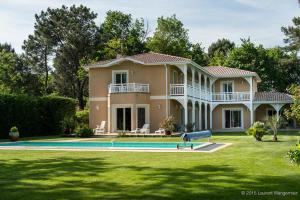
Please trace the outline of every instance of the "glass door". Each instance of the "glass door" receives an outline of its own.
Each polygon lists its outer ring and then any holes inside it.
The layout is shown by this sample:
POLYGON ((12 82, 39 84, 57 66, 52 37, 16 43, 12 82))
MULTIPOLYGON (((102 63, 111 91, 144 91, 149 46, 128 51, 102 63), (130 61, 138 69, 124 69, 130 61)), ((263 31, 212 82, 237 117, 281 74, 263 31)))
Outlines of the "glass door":
POLYGON ((232 82, 224 82, 223 85, 223 89, 222 87, 224 94, 225 92, 224 96, 224 100, 232 100, 233 84, 232 82))
POLYGON ((242 127, 242 123, 241 110, 226 110, 224 111, 225 113, 224 112, 225 120, 225 128, 240 128, 242 127))
POLYGON ((137 109, 137 124, 138 128, 142 128, 143 126, 146 122, 146 109, 144 107, 140 107, 138 108, 137 109))
POLYGON ((117 108, 116 111, 116 117, 117 131, 130 131, 131 129, 131 108, 117 108))

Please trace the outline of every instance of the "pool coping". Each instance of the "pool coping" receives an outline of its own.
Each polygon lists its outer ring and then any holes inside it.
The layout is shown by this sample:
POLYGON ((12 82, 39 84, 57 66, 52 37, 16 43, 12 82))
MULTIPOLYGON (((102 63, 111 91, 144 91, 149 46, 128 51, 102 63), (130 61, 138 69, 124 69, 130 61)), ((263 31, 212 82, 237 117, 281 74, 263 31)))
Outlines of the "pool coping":
POLYGON ((40 150, 61 151, 98 151, 119 152, 169 152, 176 153, 185 152, 189 152, 200 153, 198 152, 207 153, 211 153, 232 145, 232 143, 216 143, 206 142, 198 148, 194 149, 187 148, 181 149, 175 149, 167 148, 163 149, 139 148, 132 149, 134 148, 118 147, 94 147, 88 148, 90 147, 84 147, 80 148, 76 147, 69 148, 63 147, 39 147, 19 146, 0 146, 0 150, 40 150), (207 151, 202 151, 201 148, 206 147, 213 144, 222 144, 222 146, 220 146, 211 150, 207 151))

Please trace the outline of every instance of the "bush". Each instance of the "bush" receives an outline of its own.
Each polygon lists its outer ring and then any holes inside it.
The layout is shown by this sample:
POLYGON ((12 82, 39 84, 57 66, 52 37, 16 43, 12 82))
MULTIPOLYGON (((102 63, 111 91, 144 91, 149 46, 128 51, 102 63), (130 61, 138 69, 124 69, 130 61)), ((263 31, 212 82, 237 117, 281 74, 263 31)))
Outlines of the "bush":
POLYGON ((256 122, 248 129, 246 133, 249 135, 251 135, 258 141, 262 141, 262 137, 267 134, 268 134, 268 132, 266 128, 264 123, 257 121, 259 122, 256 122))
POLYGON ((291 163, 296 164, 300 164, 300 150, 290 150, 289 152, 288 150, 286 157, 287 155, 287 157, 290 161, 291 163))
POLYGON ((166 134, 171 133, 173 132, 175 128, 174 125, 174 117, 172 116, 170 116, 168 117, 161 122, 160 125, 161 128, 165 129, 166 134))
POLYGON ((76 123, 76 125, 81 127, 82 126, 88 126, 89 122, 89 110, 87 109, 82 110, 76 111, 75 117, 76 123))
POLYGON ((81 137, 91 137, 93 134, 93 130, 88 127, 89 126, 85 126, 81 128, 80 128, 77 133, 78 136, 81 137))
POLYGON ((15 132, 13 133, 19 132, 17 127, 15 126, 13 126, 10 130, 10 132, 15 132))
POLYGON ((24 137, 29 136, 36 136, 60 134, 63 130, 62 121, 67 117, 71 117, 75 115, 75 108, 76 104, 75 100, 69 98, 54 96, 36 97, 32 97, 24 95, 16 95, 0 94, 0 138, 7 138, 9 132, 11 127, 15 125, 19 128, 20 136, 24 137))

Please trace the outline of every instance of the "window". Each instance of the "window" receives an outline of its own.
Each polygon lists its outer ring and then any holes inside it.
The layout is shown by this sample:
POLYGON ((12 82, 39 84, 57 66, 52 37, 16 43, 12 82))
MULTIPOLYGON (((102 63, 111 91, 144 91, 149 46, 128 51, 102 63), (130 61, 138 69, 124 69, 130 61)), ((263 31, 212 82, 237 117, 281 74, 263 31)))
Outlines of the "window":
POLYGON ((267 109, 267 118, 271 117, 275 115, 276 115, 277 111, 276 113, 276 110, 272 109, 267 109))
POLYGON ((233 109, 231 110, 227 109, 225 110, 224 111, 224 119, 225 117, 224 124, 224 128, 242 128, 242 111, 237 109, 233 109))
POLYGON ((233 82, 229 81, 231 82, 222 82, 222 92, 229 93, 233 92, 233 82))
POLYGON ((137 120, 138 123, 137 124, 138 128, 142 128, 143 126, 146 122, 146 108, 144 107, 141 107, 137 108, 137 117, 138 115, 137 120))
POLYGON ((177 84, 178 82, 178 72, 177 71, 173 71, 173 84, 177 84))
POLYGON ((116 84, 123 84, 128 83, 128 71, 124 70, 115 70, 117 71, 113 71, 113 83, 116 84))

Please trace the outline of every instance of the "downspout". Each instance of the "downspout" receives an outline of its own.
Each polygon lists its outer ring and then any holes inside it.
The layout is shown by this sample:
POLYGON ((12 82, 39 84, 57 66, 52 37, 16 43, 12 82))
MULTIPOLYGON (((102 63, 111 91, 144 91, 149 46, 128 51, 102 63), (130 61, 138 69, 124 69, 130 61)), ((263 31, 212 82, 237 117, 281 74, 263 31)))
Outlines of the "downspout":
POLYGON ((168 116, 168 69, 166 64, 164 64, 165 68, 165 74, 166 72, 165 77, 165 86, 166 94, 165 98, 166 102, 166 119, 168 116))

